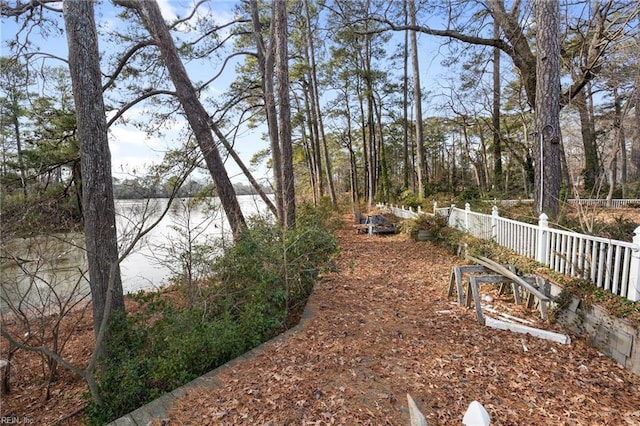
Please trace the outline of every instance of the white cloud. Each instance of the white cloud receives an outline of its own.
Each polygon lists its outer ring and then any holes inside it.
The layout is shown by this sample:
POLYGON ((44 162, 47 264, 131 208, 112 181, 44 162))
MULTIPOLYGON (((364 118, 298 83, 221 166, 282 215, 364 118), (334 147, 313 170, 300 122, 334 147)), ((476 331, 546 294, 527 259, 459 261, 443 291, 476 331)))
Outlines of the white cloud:
POLYGON ((112 158, 112 175, 117 178, 121 179, 139 177, 144 176, 152 166, 161 162, 161 156, 158 158, 127 156, 123 157, 116 157, 112 158))
POLYGON ((166 21, 170 22, 176 19, 177 15, 172 4, 171 0, 157 0, 157 2, 160 8, 162 15, 166 21))

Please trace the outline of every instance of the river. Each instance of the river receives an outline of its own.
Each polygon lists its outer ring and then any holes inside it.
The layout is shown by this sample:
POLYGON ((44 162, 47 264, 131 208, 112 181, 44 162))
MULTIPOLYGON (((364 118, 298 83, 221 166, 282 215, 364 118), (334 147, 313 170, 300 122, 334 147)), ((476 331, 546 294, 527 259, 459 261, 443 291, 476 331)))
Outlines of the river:
MULTIPOLYGON (((37 309, 73 299, 77 300, 89 295, 84 239, 82 233, 67 233, 9 241, 2 248, 3 263, 0 272, 0 311, 6 312, 10 304, 22 304, 22 308, 37 309)), ((231 241, 230 227, 217 198, 211 198, 204 204, 192 205, 189 199, 177 199, 156 227, 137 243, 134 249, 120 264, 124 293, 156 289, 168 284, 171 277, 182 272, 183 253, 190 245, 193 251, 207 258, 212 258, 231 241)), ((116 200, 116 223, 121 251, 129 244, 139 229, 143 229, 158 219, 169 201, 165 199, 145 200, 116 200)), ((245 217, 269 214, 266 205, 257 195, 241 195, 238 199, 245 217)), ((206 271, 194 270, 199 274, 206 271)))

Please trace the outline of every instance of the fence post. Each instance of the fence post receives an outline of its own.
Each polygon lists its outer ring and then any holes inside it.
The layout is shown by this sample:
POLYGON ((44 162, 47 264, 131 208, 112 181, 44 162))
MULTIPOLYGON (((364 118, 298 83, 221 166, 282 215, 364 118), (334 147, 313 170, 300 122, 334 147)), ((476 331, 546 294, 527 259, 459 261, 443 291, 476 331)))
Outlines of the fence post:
POLYGON ((436 214, 438 204, 437 201, 434 201, 433 204, 433 213, 436 214))
POLYGON ((497 206, 495 204, 492 208, 491 226, 492 238, 493 241, 497 241, 497 235, 498 237, 497 228, 497 224, 499 215, 497 206))
POLYGON ((538 229, 536 257, 536 261, 541 263, 546 264, 547 256, 548 224, 548 217, 545 213, 541 213, 539 217, 538 229))
POLYGON ((421 206, 418 206, 417 211, 418 214, 422 214, 422 210, 421 206))
POLYGON ((640 226, 634 230, 634 236, 632 242, 634 243, 635 247, 632 252, 630 268, 629 284, 626 297, 632 301, 636 301, 640 300, 640 226))
POLYGON ((448 226, 451 227, 457 228, 457 225, 456 227, 455 222, 452 222, 452 218, 454 217, 453 211, 455 207, 455 204, 451 204, 449 208, 449 211, 447 223, 448 226))
POLYGON ((471 210, 471 208, 470 203, 466 203, 465 206, 465 228, 466 232, 469 232, 470 228, 469 223, 469 214, 471 210))

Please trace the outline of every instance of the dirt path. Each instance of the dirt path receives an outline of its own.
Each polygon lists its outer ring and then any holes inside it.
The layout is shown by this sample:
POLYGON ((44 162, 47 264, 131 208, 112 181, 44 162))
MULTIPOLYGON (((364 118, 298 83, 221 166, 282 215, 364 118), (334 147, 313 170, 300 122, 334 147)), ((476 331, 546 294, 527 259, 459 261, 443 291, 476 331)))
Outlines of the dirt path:
POLYGON ((459 260, 430 243, 416 243, 401 235, 386 237, 358 235, 347 229, 338 234, 343 250, 338 260, 340 272, 329 274, 317 286, 310 302, 313 315, 300 329, 285 339, 270 344, 264 352, 216 376, 222 386, 217 389, 193 389, 174 404, 170 412, 170 424, 251 425, 322 424, 409 425, 406 393, 411 394, 431 425, 459 425, 469 402, 479 400, 491 415, 493 425, 640 425, 640 379, 627 372, 589 346, 584 339, 574 335, 570 346, 482 327, 475 320, 472 312, 459 307, 446 297, 449 274, 459 260))

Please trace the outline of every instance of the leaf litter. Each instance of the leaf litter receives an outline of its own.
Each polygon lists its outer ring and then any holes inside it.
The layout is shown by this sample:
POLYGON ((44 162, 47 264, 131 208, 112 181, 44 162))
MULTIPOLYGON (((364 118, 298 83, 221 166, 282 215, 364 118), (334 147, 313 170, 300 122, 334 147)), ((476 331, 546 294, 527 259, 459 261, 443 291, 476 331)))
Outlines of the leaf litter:
MULTIPOLYGON (((326 274, 316 286, 307 307, 312 316, 281 339, 267 343, 255 356, 238 362, 220 372, 211 387, 191 388, 171 406, 168 419, 170 425, 207 424, 212 425, 406 425, 410 423, 406 394, 411 394, 430 425, 459 425, 468 405, 475 400, 483 404, 495 425, 553 424, 558 425, 640 425, 640 379, 591 347, 588 337, 571 335, 571 345, 563 345, 530 336, 491 329, 477 323, 473 309, 467 310, 446 296, 452 267, 465 262, 429 242, 415 242, 403 234, 388 236, 357 235, 348 225, 338 235, 342 251, 338 260, 338 271, 326 274)), ((500 295, 491 285, 483 284, 482 291, 490 294, 492 308, 528 320, 536 327, 567 333, 558 326, 540 321, 537 311, 514 305, 508 295, 500 295)))
MULTIPOLYGON (((486 328, 477 323, 473 309, 467 310, 446 296, 451 269, 465 261, 428 242, 415 242, 403 234, 387 236, 356 235, 349 224, 337 234, 342 248, 338 261, 338 271, 326 274, 315 288, 308 305, 311 316, 289 333, 264 345, 255 355, 235 362, 211 379, 211 386, 190 389, 170 407, 168 425, 409 425, 406 393, 410 393, 430 425, 459 425, 467 407, 474 399, 482 403, 491 416, 492 425, 640 425, 640 379, 591 347, 587 336, 571 335, 571 345, 562 345, 534 337, 486 328)), ((82 415, 69 416, 84 407, 86 384, 62 368, 51 389, 51 399, 44 400, 44 384, 40 378, 41 358, 25 351, 18 351, 13 359, 12 394, 1 396, 1 414, 44 424, 82 425, 82 415)), ((532 321, 533 326, 565 333, 560 327, 541 322, 536 312, 514 304, 508 295, 499 295, 491 285, 482 284, 481 291, 492 297, 491 306, 499 311, 532 321)), ((64 355, 83 365, 94 343, 90 315, 80 323, 81 332, 71 338, 64 355)))

